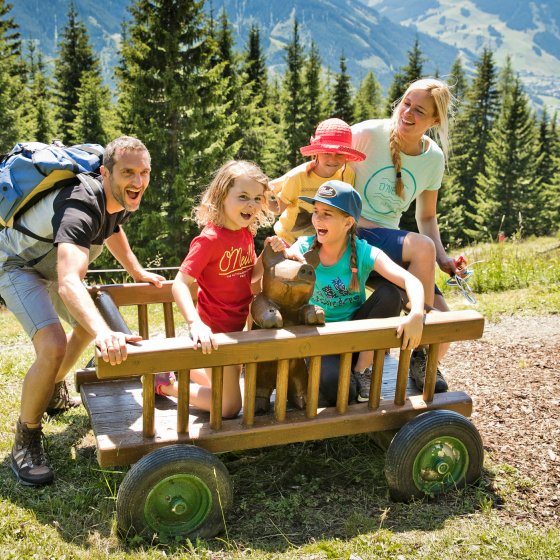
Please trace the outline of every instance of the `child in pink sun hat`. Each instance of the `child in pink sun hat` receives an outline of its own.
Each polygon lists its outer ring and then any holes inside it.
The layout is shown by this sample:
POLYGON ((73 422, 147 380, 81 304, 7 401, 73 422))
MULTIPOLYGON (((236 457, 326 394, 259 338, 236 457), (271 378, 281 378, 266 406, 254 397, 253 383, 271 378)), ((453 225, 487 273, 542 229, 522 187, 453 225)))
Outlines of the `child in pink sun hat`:
POLYGON ((280 216, 274 227, 276 234, 288 245, 293 244, 298 237, 315 234, 311 219, 314 206, 298 198, 302 196, 312 197, 323 183, 331 179, 337 179, 353 185, 355 176, 353 169, 346 165, 348 161, 358 162, 365 160, 365 154, 352 147, 352 132, 350 127, 343 119, 331 118, 320 122, 308 145, 300 149, 303 156, 312 156, 312 160, 296 167, 270 184, 277 199, 280 216))

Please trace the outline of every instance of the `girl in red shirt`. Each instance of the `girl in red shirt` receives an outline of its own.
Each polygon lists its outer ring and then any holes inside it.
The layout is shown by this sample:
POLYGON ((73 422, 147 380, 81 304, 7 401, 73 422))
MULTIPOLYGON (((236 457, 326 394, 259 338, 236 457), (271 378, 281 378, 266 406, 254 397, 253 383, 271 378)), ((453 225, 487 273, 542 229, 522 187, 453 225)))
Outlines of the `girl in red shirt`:
MULTIPOLYGON (((194 212, 195 221, 203 228, 200 234, 192 240, 189 251, 183 262, 175 279, 172 290, 177 305, 189 327, 194 347, 207 354, 218 347, 213 333, 241 331, 244 327, 252 298, 251 284, 261 278, 263 272, 262 265, 255 255, 254 236, 259 226, 272 223, 266 201, 269 190, 268 179, 258 166, 246 161, 230 161, 219 169, 194 212), (196 280, 198 285, 197 302, 195 307, 189 288, 196 280)), ((227 418, 235 417, 240 411, 242 403, 239 381, 241 365, 224 366, 223 385, 222 415, 227 418)), ((191 370, 190 402, 199 409, 211 410, 211 370, 191 370)), ((161 395, 178 396, 178 383, 161 373, 156 379, 156 392, 161 395)), ((277 251, 284 251, 284 245, 278 236, 266 240, 277 251)))

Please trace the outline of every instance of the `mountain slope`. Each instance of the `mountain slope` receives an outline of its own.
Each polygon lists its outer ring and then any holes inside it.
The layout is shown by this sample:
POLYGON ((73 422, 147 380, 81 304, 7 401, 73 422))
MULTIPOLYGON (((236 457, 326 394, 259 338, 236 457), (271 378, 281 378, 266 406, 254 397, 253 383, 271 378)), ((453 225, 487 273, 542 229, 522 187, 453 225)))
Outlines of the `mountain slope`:
MULTIPOLYGON (((461 52, 467 69, 471 71, 483 47, 490 46, 495 53, 497 63, 501 66, 507 54, 511 54, 514 68, 520 74, 527 90, 535 102, 560 108, 560 85, 556 77, 560 75, 560 0, 432 0, 320 0, 213 0, 206 3, 206 10, 212 8, 215 18, 224 6, 233 25, 237 47, 244 49, 249 27, 253 22, 260 26, 262 43, 272 72, 282 72, 284 68, 284 48, 291 38, 294 18, 300 23, 301 44, 307 49, 315 40, 324 65, 338 72, 340 55, 346 56, 348 71, 356 86, 371 68, 384 87, 388 86, 395 71, 407 62, 407 53, 417 37, 426 60, 424 70, 426 75, 437 73, 445 76, 457 55, 461 52)), ((113 68, 118 62, 121 22, 129 16, 127 9, 132 0, 74 0, 81 19, 86 23, 94 49, 100 55, 105 79, 110 80, 113 68)), ((57 43, 66 21, 69 0, 14 0, 11 15, 20 26, 24 42, 32 38, 47 57, 56 57, 57 43)))
POLYGON ((518 72, 527 90, 538 104, 544 104, 560 107, 560 85, 557 78, 560 73, 560 2, 556 0, 523 1, 517 0, 463 0, 459 2, 452 0, 416 0, 411 10, 411 2, 403 0, 360 0, 365 4, 376 9, 391 20, 438 38, 460 50, 468 67, 472 67, 473 61, 486 45, 493 50, 498 66, 503 63, 507 55, 511 56, 514 70, 518 72))
MULTIPOLYGON (((69 0, 11 0, 12 8, 9 14, 20 27, 20 34, 24 43, 32 40, 40 51, 49 59, 55 58, 63 29, 66 24, 69 7, 69 0)), ((104 75, 107 80, 111 77, 112 69, 117 62, 121 28, 122 21, 128 16, 127 7, 131 0, 74 0, 80 19, 86 24, 92 45, 101 60, 104 75)))
POLYGON ((429 35, 410 31, 382 16, 375 10, 354 0, 287 0, 283 1, 253 0, 213 0, 212 5, 217 15, 224 6, 236 33, 237 45, 243 47, 249 25, 256 22, 262 30, 261 36, 270 66, 275 70, 284 64, 284 48, 292 37, 294 17, 299 21, 302 44, 308 49, 313 40, 317 45, 324 65, 337 72, 341 53, 346 57, 349 72, 356 85, 370 69, 375 71, 380 82, 386 86, 390 83, 395 70, 406 63, 407 53, 418 35, 423 50, 431 60, 426 65, 427 72, 447 71, 459 51, 429 35))

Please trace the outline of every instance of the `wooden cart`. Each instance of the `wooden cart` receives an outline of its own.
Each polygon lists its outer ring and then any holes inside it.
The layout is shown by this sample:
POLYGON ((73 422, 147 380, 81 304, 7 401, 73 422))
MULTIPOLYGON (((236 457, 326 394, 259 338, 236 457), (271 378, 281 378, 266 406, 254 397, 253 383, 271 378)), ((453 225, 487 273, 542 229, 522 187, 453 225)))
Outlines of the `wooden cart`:
POLYGON ((219 349, 207 355, 193 349, 189 337, 175 337, 170 281, 160 289, 148 284, 110 285, 90 288, 92 295, 109 295, 116 306, 137 306, 139 331, 145 340, 128 348, 128 359, 116 367, 97 359, 97 367, 78 371, 75 376, 95 435, 100 466, 133 465, 123 480, 117 497, 117 522, 120 533, 170 537, 208 538, 217 534, 223 527, 224 514, 232 502, 232 488, 227 470, 215 453, 372 432, 388 437, 385 472, 391 497, 398 500, 433 495, 473 482, 480 477, 484 453, 480 435, 469 419, 473 401, 462 391, 434 394, 439 343, 481 338, 485 319, 475 311, 427 314, 422 343, 429 346, 424 392, 418 392, 408 378, 410 351, 392 350, 397 357, 386 356, 386 349, 398 349, 400 340, 395 335, 398 318, 331 323, 321 327, 303 326, 217 335, 219 349), (374 365, 369 403, 348 405, 352 352, 374 349, 374 365), (223 366, 230 364, 244 364, 244 395, 242 415, 226 421, 221 416, 223 366), (257 363, 277 360, 277 379, 273 414, 262 416, 254 415, 257 363), (291 358, 310 357, 306 410, 291 410, 287 405, 288 365, 291 358), (321 355, 341 354, 337 407, 318 407, 319 379, 321 355), (189 369, 211 367, 213 407, 209 414, 189 407, 189 369), (176 371, 180 386, 178 401, 154 396, 154 373, 176 371), (150 339, 148 304, 162 304, 166 338, 150 339))

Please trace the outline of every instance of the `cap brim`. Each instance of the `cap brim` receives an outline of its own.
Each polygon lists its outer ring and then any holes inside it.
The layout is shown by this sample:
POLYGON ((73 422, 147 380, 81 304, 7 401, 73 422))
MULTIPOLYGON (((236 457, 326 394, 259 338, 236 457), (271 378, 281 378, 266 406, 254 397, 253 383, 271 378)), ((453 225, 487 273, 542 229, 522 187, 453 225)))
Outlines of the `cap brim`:
POLYGON ((363 161, 367 156, 363 153, 349 147, 337 145, 319 145, 310 145, 300 148, 301 155, 308 156, 324 153, 337 153, 345 155, 348 160, 353 161, 363 161))
POLYGON ((299 196, 298 199, 302 200, 309 203, 313 205, 316 202, 318 202, 326 205, 336 209, 345 214, 352 216, 345 209, 338 206, 332 203, 329 199, 320 197, 319 198, 315 198, 304 196, 299 196))

